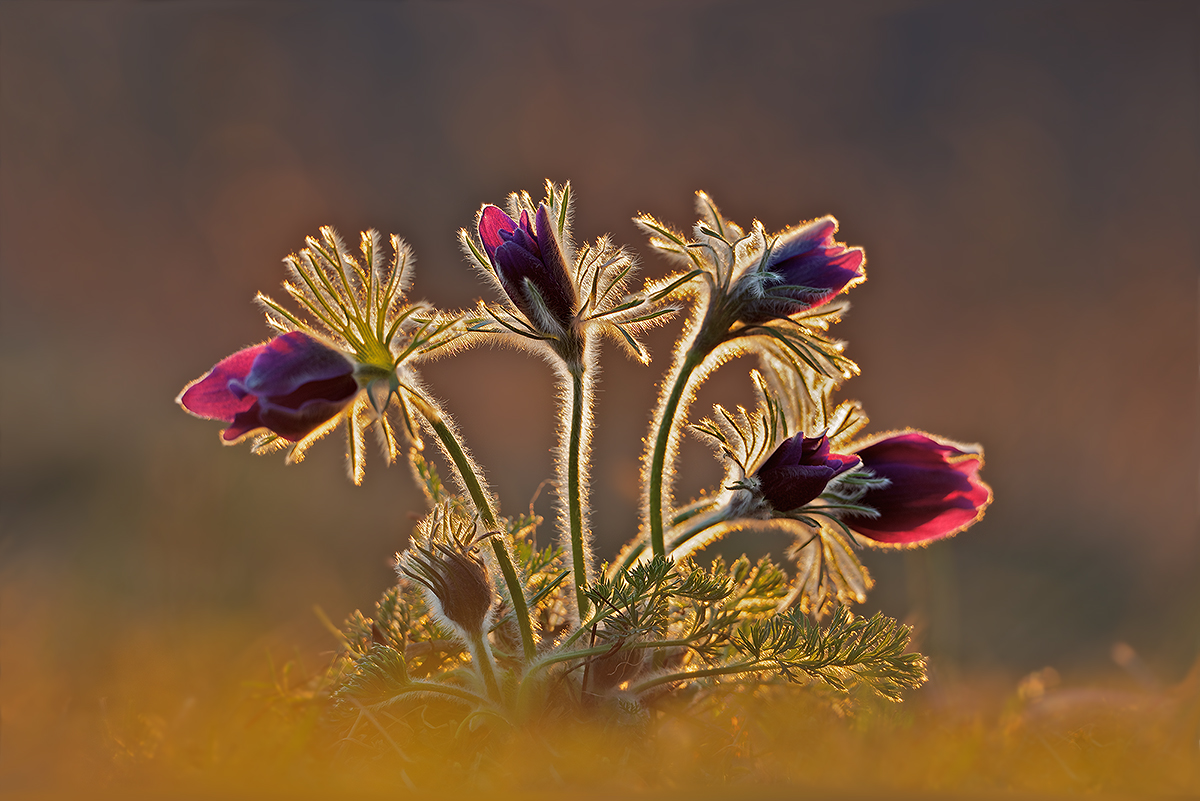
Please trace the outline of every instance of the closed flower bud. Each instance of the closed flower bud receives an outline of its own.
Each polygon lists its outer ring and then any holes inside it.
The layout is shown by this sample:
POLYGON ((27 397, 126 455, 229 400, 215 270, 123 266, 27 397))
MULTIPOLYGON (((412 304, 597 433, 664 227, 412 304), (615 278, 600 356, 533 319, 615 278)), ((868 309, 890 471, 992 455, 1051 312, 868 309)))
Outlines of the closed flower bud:
POLYGON ((559 329, 567 329, 578 306, 577 294, 544 202, 539 205, 535 218, 535 225, 531 225, 527 211, 522 211, 519 223, 499 208, 491 205, 484 207, 479 220, 479 235, 492 266, 505 292, 516 308, 532 323, 543 329, 547 312, 559 329))
POLYGON ((469 548, 455 541, 413 547, 397 561, 397 570, 400 574, 422 585, 435 611, 460 631, 469 642, 484 636, 486 623, 496 597, 485 565, 469 548))
POLYGON ((298 330, 275 337, 268 342, 239 351, 218 363, 209 372, 186 387, 176 400, 184 409, 199 417, 223 421, 231 424, 221 434, 226 443, 236 442, 253 431, 267 429, 286 440, 299 441, 340 413, 354 400, 360 389, 355 377, 355 361, 349 356, 298 330))
POLYGON ((815 438, 807 438, 801 432, 783 441, 755 473, 762 495, 776 512, 788 512, 806 505, 821 495, 830 481, 836 477, 860 465, 858 456, 831 454, 828 439, 824 434, 815 438))

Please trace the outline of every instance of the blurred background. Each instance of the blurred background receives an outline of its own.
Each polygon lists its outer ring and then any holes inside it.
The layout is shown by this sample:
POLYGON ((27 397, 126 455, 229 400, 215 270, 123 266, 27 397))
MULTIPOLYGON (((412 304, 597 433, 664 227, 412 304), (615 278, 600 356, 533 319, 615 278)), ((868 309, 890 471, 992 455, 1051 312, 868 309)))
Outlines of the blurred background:
MULTIPOLYGON (((573 182, 577 241, 608 233, 640 254, 644 278, 666 274, 629 219, 641 210, 688 229, 694 190, 708 190, 733 221, 761 219, 770 231, 831 212, 841 221, 840 239, 867 249, 869 282, 851 293, 852 311, 836 330, 864 371, 842 393, 864 402, 875 431, 911 426, 984 446, 996 503, 975 529, 924 551, 865 554, 878 583, 869 606, 913 623, 939 674, 1013 677, 1050 665, 1069 676, 1109 671, 1114 643, 1126 642, 1157 681, 1175 683, 1200 650, 1197 424, 1198 14, 1191 2, 818 3, 687 1, 590 4, 438 2, 261 3, 4 3, 0 8, 0 485, 4 771, 26 772, 70 743, 120 742, 123 719, 164 730, 196 706, 214 708, 290 658, 315 671, 336 645, 312 607, 338 621, 355 608, 367 609, 394 578, 389 564, 423 507, 406 471, 371 457, 362 489, 345 480, 341 438, 319 443, 300 467, 217 444, 218 425, 188 418, 172 398, 218 359, 268 335, 251 299, 258 289, 280 296, 281 260, 325 223, 351 238, 370 226, 408 239, 418 256, 414 296, 457 309, 487 291, 458 252, 455 236, 481 205, 523 188, 540 198, 544 178, 573 182)), ((526 508, 551 469, 552 385, 546 365, 513 351, 478 349, 423 371, 452 412, 510 514, 526 508)), ((594 528, 601 557, 636 533, 637 460, 677 322, 650 338, 656 360, 648 369, 606 349, 594 449, 594 528)), ((727 365, 692 409, 750 402, 749 360, 727 365)), ((721 476, 704 445, 689 442, 677 492, 689 496, 721 476)), ((781 543, 735 542, 727 549, 760 553, 781 543)))

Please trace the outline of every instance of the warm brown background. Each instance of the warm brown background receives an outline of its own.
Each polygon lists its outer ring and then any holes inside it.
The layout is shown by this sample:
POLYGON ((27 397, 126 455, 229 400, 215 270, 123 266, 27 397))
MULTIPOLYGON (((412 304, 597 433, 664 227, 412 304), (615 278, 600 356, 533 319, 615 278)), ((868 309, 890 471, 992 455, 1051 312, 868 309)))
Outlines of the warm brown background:
MULTIPOLYGON (((278 291, 281 258, 326 222, 350 236, 368 226, 407 237, 419 254, 415 294, 450 308, 468 304, 484 289, 457 252, 454 231, 509 191, 570 178, 577 193, 577 237, 609 233, 640 252, 645 276, 665 273, 628 220, 640 210, 688 227, 694 189, 708 189, 734 220, 762 219, 770 230, 832 212, 846 241, 867 248, 870 282, 853 292, 854 311, 838 330, 865 371, 845 391, 865 402, 876 431, 909 425, 984 445, 997 501, 984 522, 955 540, 917 554, 867 554, 880 583, 872 604, 918 623, 942 670, 1103 669, 1114 641, 1129 641, 1163 680, 1175 680, 1200 647, 1197 516, 1197 7, 1189 2, 859 3, 838 12, 810 2, 521 3, 6 3, 0 6, 0 264, 2 271, 3 450, 0 454, 6 747, 35 713, 50 729, 77 710, 154 707, 169 716, 179 692, 202 699, 213 674, 260 676, 268 658, 332 647, 310 610, 315 603, 336 619, 379 596, 420 503, 404 471, 370 461, 364 489, 344 481, 339 439, 320 444, 302 467, 217 446, 217 426, 190 419, 171 403, 178 390, 219 358, 267 334, 250 300, 256 290, 278 291)), ((481 350, 427 369, 511 512, 522 508, 550 470, 550 383, 546 366, 513 352, 481 350)), ((607 351, 595 451, 595 523, 604 556, 634 532, 638 444, 671 338, 659 335, 649 370, 607 351)), ((749 399, 744 362, 728 367, 695 410, 749 399)), ((691 491, 717 478, 704 448, 692 446, 682 483, 691 491)))

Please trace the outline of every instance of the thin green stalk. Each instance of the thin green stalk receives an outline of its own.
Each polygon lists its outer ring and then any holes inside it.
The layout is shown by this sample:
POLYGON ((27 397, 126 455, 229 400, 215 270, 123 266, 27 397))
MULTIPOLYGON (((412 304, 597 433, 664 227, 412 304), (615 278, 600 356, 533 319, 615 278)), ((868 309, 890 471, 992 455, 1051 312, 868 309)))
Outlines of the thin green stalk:
POLYGON ((732 509, 728 503, 695 518, 690 521, 692 524, 685 530, 669 538, 670 552, 674 552, 699 535, 712 528, 728 520, 733 516, 732 509))
POLYGON ((503 543, 499 537, 490 537, 491 544, 513 602, 513 612, 520 630, 523 650, 526 661, 532 661, 536 656, 536 647, 533 637, 528 608, 524 593, 515 568, 503 543))
POLYGON ((664 537, 663 506, 665 463, 671 437, 675 427, 675 418, 692 374, 702 363, 715 346, 698 335, 678 368, 671 391, 657 418, 658 427, 648 473, 649 488, 648 509, 649 537, 654 556, 666 556, 664 537))
POLYGON ((656 686, 681 681, 687 681, 708 676, 723 675, 769 670, 774 668, 774 664, 767 664, 757 661, 739 663, 724 666, 664 675, 647 680, 633 687, 630 692, 635 695, 639 694, 656 686))
POLYGON ((579 620, 583 622, 589 611, 589 603, 585 592, 587 585, 587 555, 584 548, 583 525, 582 492, 580 469, 583 434, 584 376, 582 369, 571 372, 572 384, 572 404, 568 455, 567 500, 574 579, 579 620))
MULTIPOLYGON (((730 510, 727 505, 715 509, 710 508, 705 512, 702 506, 700 511, 694 511, 681 518, 678 514, 664 538, 664 547, 669 546, 667 553, 672 553, 687 542, 708 529, 730 518, 730 510), (691 521, 692 525, 681 533, 670 535, 670 532, 691 521)), ((609 575, 611 576, 627 569, 637 562, 646 549, 646 542, 642 540, 635 543, 626 550, 621 560, 610 568, 609 575)), ((710 499, 705 499, 710 501, 709 506, 713 506, 715 502, 710 499)))
MULTIPOLYGON (((497 528, 497 520, 489 499, 483 489, 470 461, 454 433, 443 419, 438 409, 418 392, 406 387, 408 396, 433 429, 449 455, 468 490, 485 526, 491 529, 497 528)), ((536 646, 533 636, 528 607, 522 586, 508 552, 498 537, 491 537, 491 543, 511 598, 526 660, 532 660, 536 655, 536 646)))
POLYGON ((470 461, 454 433, 447 424, 438 409, 419 393, 405 386, 408 391, 408 397, 426 419, 446 449, 469 493, 484 525, 490 528, 497 527, 497 520, 489 499, 483 489, 470 461))
POLYGON ((472 706, 476 706, 484 699, 470 691, 449 685, 426 681, 410 681, 405 686, 405 693, 417 691, 434 693, 448 696, 472 706))

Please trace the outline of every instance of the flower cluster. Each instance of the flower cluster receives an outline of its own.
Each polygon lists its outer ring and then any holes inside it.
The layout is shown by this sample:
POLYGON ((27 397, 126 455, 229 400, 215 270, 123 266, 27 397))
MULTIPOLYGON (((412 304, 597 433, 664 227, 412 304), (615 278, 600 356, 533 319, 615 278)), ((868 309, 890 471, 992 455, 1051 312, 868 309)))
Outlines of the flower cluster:
POLYGON ((510 729, 566 713, 638 715, 675 687, 743 682, 820 682, 841 692, 860 684, 891 700, 924 679, 923 657, 906 651, 910 630, 887 617, 859 618, 848 611, 873 585, 859 554, 864 546, 914 547, 954 535, 980 520, 993 495, 981 478, 982 449, 911 429, 862 437, 867 420, 859 404, 833 397, 859 369, 827 331, 849 307, 841 295, 866 280, 864 251, 835 240, 838 222, 827 215, 769 235, 758 221, 747 229, 727 219, 705 193, 696 196, 700 218, 690 237, 645 214, 635 219, 679 271, 631 291, 634 257, 605 237, 578 246, 571 235, 571 186, 548 183, 543 201, 515 192, 504 206, 482 205, 472 227, 458 232, 464 255, 493 287, 496 299, 453 314, 405 300, 413 260, 407 245, 392 236, 392 259, 382 259, 379 235, 365 232, 356 255, 327 227, 288 260, 284 286, 296 309, 258 295, 275 337, 230 355, 182 390, 177 402, 190 414, 223 422, 222 442, 252 441, 255 452, 286 448, 293 463, 318 438, 344 423, 350 477, 362 481, 364 432, 374 429, 388 462, 406 456, 431 508, 396 561, 399 584, 386 592, 371 618, 354 613, 327 690, 334 710, 360 717, 369 706, 390 708, 396 725, 349 726, 347 740, 375 727, 390 745, 436 739, 443 724, 417 725, 431 704, 455 732, 497 719, 510 729), (421 360, 488 340, 513 343, 547 360, 559 382, 556 459, 556 545, 537 545, 538 515, 505 516, 446 411, 417 377, 421 360), (591 546, 589 476, 601 338, 611 339, 644 364, 650 356, 639 335, 678 312, 687 313, 644 443, 641 531, 605 569, 598 569, 591 546), (713 417, 689 425, 688 412, 697 390, 713 372, 738 354, 756 357, 754 411, 716 409, 713 417), (726 472, 720 488, 678 505, 672 491, 680 439, 689 429, 713 444, 726 472), (725 536, 771 530, 790 534, 790 572, 770 559, 696 566, 691 555, 725 536), (423 436, 434 438, 444 458, 440 469, 424 450, 423 436), (455 491, 440 480, 449 467, 455 491))

